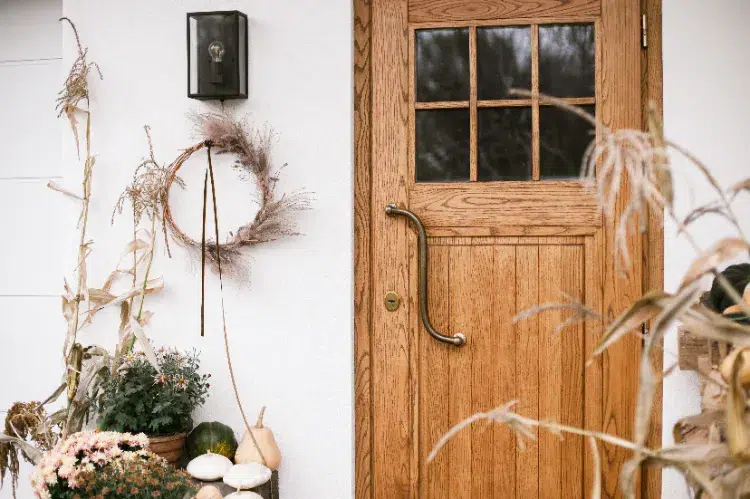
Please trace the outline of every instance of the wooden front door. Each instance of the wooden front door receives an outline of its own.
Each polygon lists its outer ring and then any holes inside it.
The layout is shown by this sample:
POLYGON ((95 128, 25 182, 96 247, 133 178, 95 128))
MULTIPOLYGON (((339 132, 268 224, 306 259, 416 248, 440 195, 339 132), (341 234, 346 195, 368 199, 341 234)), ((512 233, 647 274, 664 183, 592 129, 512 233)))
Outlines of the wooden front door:
MULTIPOLYGON (((627 436, 631 432, 640 342, 631 337, 587 366, 602 325, 596 322, 555 330, 566 315, 551 311, 515 324, 513 317, 538 303, 559 302, 568 296, 606 314, 615 314, 641 293, 642 269, 634 265, 623 278, 616 272, 612 254, 613 228, 601 217, 593 195, 577 180, 581 159, 592 132, 585 122, 539 100, 535 92, 557 96, 589 110, 611 128, 641 127, 639 0, 371 0, 371 126, 370 261, 366 287, 370 297, 367 321, 369 402, 366 414, 358 413, 357 439, 367 438, 368 455, 358 454, 358 470, 367 470, 366 497, 376 499, 424 498, 523 499, 588 497, 594 480, 591 457, 584 439, 542 432, 522 450, 509 428, 477 424, 456 436, 431 464, 425 461, 432 447, 451 426, 474 413, 517 400, 516 411, 523 415, 627 436), (426 227, 428 316, 438 335, 467 338, 464 347, 442 341, 427 332, 420 309, 420 254, 415 222, 385 212, 390 203, 417 216, 426 227), (530 95, 511 94, 509 88, 527 89, 530 95)), ((602 448, 604 497, 616 496, 619 468, 627 456, 615 448, 602 448)), ((638 262, 642 253, 639 235, 628 241, 631 257, 638 262)))

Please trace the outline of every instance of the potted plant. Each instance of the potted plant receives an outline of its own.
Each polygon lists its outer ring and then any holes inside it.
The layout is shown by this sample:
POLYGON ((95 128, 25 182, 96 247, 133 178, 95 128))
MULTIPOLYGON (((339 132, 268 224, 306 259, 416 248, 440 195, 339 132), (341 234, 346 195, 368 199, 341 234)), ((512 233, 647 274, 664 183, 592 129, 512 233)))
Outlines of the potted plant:
POLYGON ((132 353, 125 356, 125 361, 115 374, 104 382, 98 403, 99 429, 135 433, 145 433, 149 438, 149 449, 173 464, 179 460, 184 447, 186 434, 192 427, 192 414, 195 408, 204 403, 209 386, 208 379, 211 376, 199 373, 200 362, 196 353, 182 353, 175 350, 158 349, 155 354, 158 372, 143 353, 132 353))
POLYGON ((60 442, 42 456, 31 477, 31 484, 37 497, 45 499, 73 499, 87 497, 99 497, 111 499, 140 498, 182 499, 195 493, 196 489, 186 472, 177 470, 149 451, 147 438, 144 434, 135 435, 126 433, 86 431, 74 434, 60 442))

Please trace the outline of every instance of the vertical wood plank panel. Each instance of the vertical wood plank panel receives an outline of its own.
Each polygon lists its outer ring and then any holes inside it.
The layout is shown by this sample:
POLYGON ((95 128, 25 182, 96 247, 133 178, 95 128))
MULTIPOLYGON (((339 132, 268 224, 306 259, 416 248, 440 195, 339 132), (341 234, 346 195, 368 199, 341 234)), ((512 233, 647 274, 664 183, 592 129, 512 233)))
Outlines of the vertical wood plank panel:
MULTIPOLYGON (((471 381, 472 354, 475 350, 473 343, 477 336, 477 331, 473 323, 474 319, 472 303, 473 297, 466 295, 465 291, 472 288, 472 275, 469 270, 472 266, 472 248, 468 246, 455 246, 450 248, 450 313, 451 329, 446 333, 451 335, 461 332, 467 336, 467 347, 454 349, 449 353, 450 365, 450 395, 449 414, 452 425, 472 414, 472 395, 473 387, 471 381)), ((451 442, 450 464, 451 478, 449 495, 451 499, 472 499, 472 445, 471 430, 458 433, 451 442)))
MULTIPOLYGON (((517 411, 523 416, 539 419, 539 367, 540 363, 539 350, 539 319, 537 315, 516 324, 516 331, 518 346, 516 358, 518 384, 516 390, 518 402, 517 411)), ((516 274, 517 288, 516 295, 517 309, 519 313, 539 304, 539 246, 521 246, 516 249, 517 257, 517 269, 516 274)), ((537 436, 537 440, 527 440, 525 450, 518 450, 516 457, 516 498, 536 498, 539 493, 539 431, 535 427, 534 432, 537 436)))
MULTIPOLYGON (((519 385, 519 379, 517 375, 517 341, 513 318, 517 314, 515 297, 517 292, 516 265, 516 246, 494 246, 493 251, 493 280, 489 289, 493 299, 492 318, 492 341, 488 355, 488 360, 494 372, 491 381, 493 388, 492 394, 493 398, 486 407, 494 407, 517 398, 517 389, 519 385)), ((492 476, 493 484, 491 498, 514 497, 516 486, 516 439, 511 430, 502 425, 492 425, 493 449, 492 456, 494 463, 492 476)))
MULTIPOLYGON (((592 361, 585 369, 585 406, 584 413, 586 430, 601 431, 603 399, 602 388, 602 357, 591 358, 591 354, 598 344, 600 339, 602 325, 601 321, 589 318, 585 322, 585 356, 592 361)), ((584 295, 584 303, 593 310, 602 313, 603 282, 602 283, 604 234, 602 230, 584 240, 584 272, 585 278, 584 295)), ((595 478, 593 472, 593 458, 588 448, 584 455, 584 492, 587 498, 591 493, 595 478)))
POLYGON ((370 200, 371 178, 370 174, 371 148, 371 107, 372 103, 371 70, 371 13, 369 0, 354 1, 354 131, 355 135, 354 150, 354 273, 354 311, 355 405, 355 499, 368 499, 372 498, 371 477, 371 441, 372 435, 371 392, 372 388, 371 381, 370 310, 371 303, 370 284, 371 280, 370 235, 370 200))
MULTIPOLYGON (((554 333, 555 326, 561 322, 561 314, 555 310, 540 314, 539 323, 539 415, 542 420, 560 421, 561 414, 563 373, 562 368, 563 344, 561 335, 554 333)), ((547 431, 540 431, 539 438, 540 497, 562 499, 562 472, 561 468, 562 444, 560 438, 547 431)), ((540 246, 539 251, 539 304, 559 301, 562 282, 561 267, 568 263, 563 261, 560 248, 553 246, 540 246)))
MULTIPOLYGON (((460 272, 469 276, 469 282, 465 282, 462 286, 453 288, 452 293, 459 294, 462 308, 468 312, 471 323, 471 329, 462 329, 470 333, 471 338, 469 347, 472 352, 471 377, 467 380, 471 387, 471 406, 466 415, 484 411, 498 404, 495 392, 499 382, 499 366, 504 360, 497 346, 497 331, 493 322, 493 305, 495 305, 493 248, 489 246, 474 246, 470 248, 471 258, 469 266, 461 268, 460 272)), ((471 429, 472 472, 471 487, 471 498, 492 497, 494 473, 494 461, 502 458, 494 453, 495 428, 486 428, 481 425, 474 425, 471 429)))
MULTIPOLYGON (((562 358, 561 359, 561 402, 560 421, 565 424, 577 427, 584 427, 584 385, 583 381, 584 353, 584 337, 582 324, 575 324, 550 333, 560 336, 562 358)), ((561 444, 561 460, 562 497, 584 497, 583 488, 583 467, 584 441, 582 437, 567 434, 561 444)), ((556 291, 557 298, 550 296, 551 300, 560 301, 564 292, 579 301, 583 301, 583 252, 581 246, 562 246, 554 249, 555 253, 559 252, 561 262, 565 262, 559 269, 561 276, 560 289, 556 291)), ((559 317, 560 321, 566 320, 569 314, 561 313, 559 317)))
MULTIPOLYGON (((394 202, 404 204, 407 200, 405 159, 408 149, 408 80, 407 0, 377 0, 372 4, 373 124, 372 144, 373 156, 378 158, 378 168, 372 170, 372 193, 371 220, 373 233, 377 234, 373 247, 373 301, 382 307, 382 298, 388 291, 395 290, 404 297, 408 291, 407 221, 388 218, 384 212, 385 205, 394 202)), ((374 313, 372 324, 372 382, 374 387, 372 400, 373 411, 377 416, 373 422, 373 496, 377 499, 404 499, 412 497, 414 486, 411 475, 412 433, 412 407, 410 377, 409 307, 404 306, 394 313, 374 313)))
MULTIPOLYGON (((600 102, 602 121, 611 128, 637 128, 641 127, 640 60, 640 0, 602 0, 602 38, 602 98, 600 102)), ((634 421, 633 408, 637 393, 638 367, 638 358, 641 346, 639 338, 634 335, 630 335, 604 353, 604 431, 626 438, 631 438, 634 421)), ((612 220, 605 222, 605 253, 607 257, 604 276, 604 310, 610 315, 617 315, 640 296, 642 291, 641 240, 637 235, 628 238, 628 249, 634 264, 622 276, 613 257, 615 249, 614 240, 616 229, 612 220)), ((619 486, 620 470, 631 454, 621 449, 604 445, 603 450, 603 459, 606 464, 603 480, 603 497, 620 497, 619 486)), ((616 205, 615 219, 622 215, 629 200, 627 194, 630 188, 624 180, 616 205)))
MULTIPOLYGON (((429 336, 417 314, 412 314, 412 328, 419 337, 420 351, 420 461, 424 463, 421 474, 420 491, 421 497, 433 499, 450 499, 449 492, 451 471, 449 466, 450 444, 439 453, 434 461, 428 464, 425 461, 432 448, 451 426, 448 409, 450 405, 448 377, 450 370, 449 357, 452 353, 452 347, 436 341, 429 336)), ((451 290, 449 282, 449 258, 450 246, 429 246, 429 313, 434 326, 440 331, 446 331, 450 327, 449 304, 449 294, 451 290)), ((417 279, 418 272, 416 265, 412 272, 411 287, 412 307, 416 307, 417 279)))
MULTIPOLYGON (((642 52, 642 103, 645 111, 651 102, 659 115, 663 120, 662 27, 662 0, 642 0, 642 11, 647 15, 648 21, 647 31, 648 49, 642 52)), ((645 240, 644 290, 660 290, 664 288, 664 246, 663 213, 649 213, 648 228, 645 240)), ((654 395, 653 414, 648 442, 649 447, 657 447, 661 445, 662 431, 663 385, 659 382, 654 395)), ((661 496, 662 469, 655 467, 645 467, 642 471, 643 475, 642 488, 642 498, 655 499, 661 496)), ((661 348, 656 348, 652 358, 656 372, 663 371, 663 353, 661 348)), ((643 118, 644 130, 646 124, 643 118)))

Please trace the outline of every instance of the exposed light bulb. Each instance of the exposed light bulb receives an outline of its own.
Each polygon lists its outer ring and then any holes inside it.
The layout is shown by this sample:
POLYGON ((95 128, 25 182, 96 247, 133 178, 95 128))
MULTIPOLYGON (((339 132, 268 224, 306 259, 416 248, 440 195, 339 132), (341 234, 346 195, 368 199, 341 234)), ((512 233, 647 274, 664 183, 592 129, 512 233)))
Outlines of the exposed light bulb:
POLYGON ((211 58, 212 62, 216 63, 220 63, 223 61, 223 57, 226 51, 224 45, 219 41, 214 41, 208 46, 208 51, 211 58))

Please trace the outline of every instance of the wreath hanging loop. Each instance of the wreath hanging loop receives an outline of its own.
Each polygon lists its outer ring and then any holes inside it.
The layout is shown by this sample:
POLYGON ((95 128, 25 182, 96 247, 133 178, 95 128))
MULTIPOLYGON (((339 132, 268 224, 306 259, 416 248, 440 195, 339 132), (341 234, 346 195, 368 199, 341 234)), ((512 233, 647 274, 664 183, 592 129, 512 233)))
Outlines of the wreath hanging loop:
POLYGON ((202 253, 202 242, 189 237, 174 220, 169 200, 169 192, 174 182, 179 179, 178 172, 189 158, 202 149, 210 149, 215 154, 230 154, 236 157, 234 167, 240 171, 242 178, 252 178, 257 186, 259 210, 251 221, 232 231, 225 242, 211 240, 205 241, 205 255, 214 270, 218 270, 219 261, 226 272, 238 271, 241 267, 241 248, 274 241, 280 237, 298 235, 294 214, 310 209, 310 195, 303 190, 277 195, 278 169, 274 167, 271 157, 271 146, 274 135, 270 129, 263 130, 253 129, 225 114, 210 113, 197 116, 199 132, 203 140, 184 150, 170 165, 165 188, 165 202, 163 206, 163 219, 165 227, 175 241, 198 254, 202 253))

